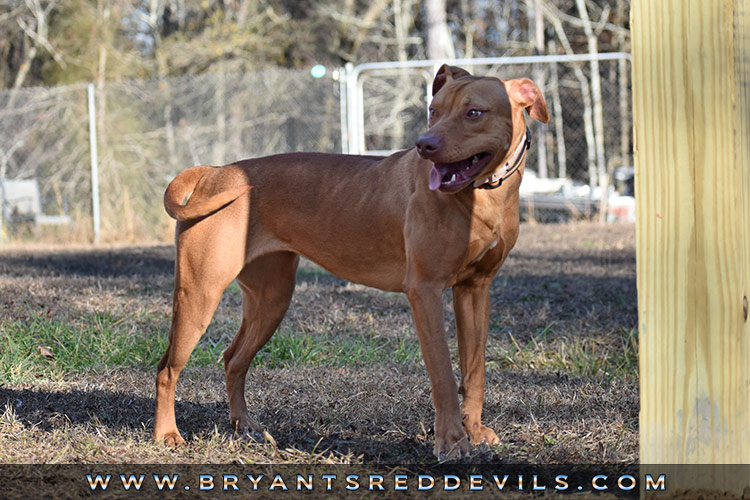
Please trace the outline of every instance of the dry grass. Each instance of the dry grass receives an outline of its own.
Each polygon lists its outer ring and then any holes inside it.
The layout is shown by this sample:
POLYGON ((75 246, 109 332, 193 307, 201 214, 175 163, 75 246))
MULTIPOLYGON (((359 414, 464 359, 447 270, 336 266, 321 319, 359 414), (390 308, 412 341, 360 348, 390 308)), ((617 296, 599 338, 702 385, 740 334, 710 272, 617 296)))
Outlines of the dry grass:
MULTIPOLYGON (((265 425, 275 441, 258 443, 231 432, 220 355, 239 325, 239 292, 234 285, 227 291, 197 355, 178 385, 177 417, 188 446, 174 450, 151 444, 154 363, 163 345, 171 311, 172 249, 166 246, 101 249, 13 249, 0 252, 0 373, 0 461, 4 463, 432 463, 431 447, 433 415, 428 379, 419 355, 407 301, 401 296, 346 283, 307 263, 300 268, 296 296, 274 342, 247 376, 251 412, 265 425), (104 352, 110 345, 122 351, 122 356, 103 362, 104 352), (89 345, 84 337, 106 335, 106 342, 89 345), (72 348, 78 348, 80 363, 70 363, 72 348), (48 348, 55 357, 46 356, 38 347, 48 348)), ((500 447, 478 447, 470 461, 480 463, 617 463, 637 461, 637 352, 634 227, 578 224, 561 226, 522 226, 519 242, 493 284, 485 420, 501 437, 500 447)), ((451 337, 453 320, 450 296, 446 293, 445 308, 451 337)))

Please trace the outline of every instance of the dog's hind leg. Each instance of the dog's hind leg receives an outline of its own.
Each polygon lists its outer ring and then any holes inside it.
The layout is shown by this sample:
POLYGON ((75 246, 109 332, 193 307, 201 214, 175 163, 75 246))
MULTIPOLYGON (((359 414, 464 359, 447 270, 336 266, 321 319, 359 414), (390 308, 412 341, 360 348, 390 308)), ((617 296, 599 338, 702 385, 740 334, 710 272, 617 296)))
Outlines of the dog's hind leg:
POLYGON ((226 380, 230 409, 230 417, 232 424, 238 432, 262 432, 262 427, 249 416, 244 394, 246 373, 255 355, 267 342, 276 330, 287 310, 295 287, 297 266, 299 258, 296 254, 289 252, 278 252, 263 256, 246 265, 241 272, 238 279, 243 295, 243 319, 239 330, 231 344, 224 353, 226 380))
POLYGON ((167 349, 157 367, 155 416, 153 436, 156 441, 164 440, 167 445, 184 444, 176 424, 174 403, 177 381, 193 350, 210 322, 224 290, 239 273, 244 263, 243 242, 244 234, 240 231, 225 231, 223 240, 218 238, 213 241, 222 241, 225 245, 212 244, 211 237, 202 236, 210 232, 191 232, 192 227, 179 235, 177 248, 173 313, 167 349), (236 237, 235 243, 229 240, 236 237))

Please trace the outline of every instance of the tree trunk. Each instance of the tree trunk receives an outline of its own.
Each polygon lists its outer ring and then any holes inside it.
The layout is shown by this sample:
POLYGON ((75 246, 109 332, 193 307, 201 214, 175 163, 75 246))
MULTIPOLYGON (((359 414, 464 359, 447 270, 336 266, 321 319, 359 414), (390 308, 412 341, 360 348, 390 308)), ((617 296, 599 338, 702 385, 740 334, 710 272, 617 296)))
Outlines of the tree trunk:
MULTIPOLYGON (((406 98, 405 93, 409 87, 405 69, 403 69, 399 71, 399 83, 391 113, 392 133, 391 135, 390 148, 395 150, 403 147, 403 139, 405 131, 403 121, 398 118, 405 107, 406 98)), ((407 57, 406 46, 406 40, 407 32, 404 12, 409 10, 402 4, 402 0, 393 0, 394 22, 398 56, 399 61, 406 61, 407 57)))
MULTIPOLYGON (((595 138, 597 173, 599 186, 602 192, 600 216, 603 222, 606 217, 607 199, 607 192, 609 184, 609 175, 606 163, 604 143, 604 135, 601 84, 599 62, 595 60, 591 62, 591 94, 593 101, 593 115, 595 138)), ((598 55, 598 41, 586 8, 585 0, 575 0, 582 20, 588 43, 588 50, 591 55, 598 55)))
POLYGON ((370 5, 367 11, 363 17, 357 33, 357 35, 352 45, 350 56, 354 60, 360 47, 365 39, 369 30, 385 8, 386 8, 388 0, 375 0, 370 5))
MULTIPOLYGON (((560 93, 560 87, 557 63, 551 64, 551 78, 549 91, 552 96, 553 118, 554 123, 558 165, 557 176, 561 178, 567 178, 567 172, 566 163, 567 155, 564 134, 564 121, 560 93)), ((550 41, 548 53, 557 54, 557 47, 555 41, 550 41)))
POLYGON ((447 23, 446 12, 446 0, 425 0, 426 26, 426 55, 428 59, 442 60, 455 58, 455 53, 447 23))
POLYGON ((108 24, 111 14, 111 10, 107 1, 99 0, 97 3, 97 13, 99 21, 97 24, 97 33, 99 49, 99 53, 98 64, 95 77, 96 83, 96 97, 97 101, 96 110, 96 118, 97 136, 100 143, 106 142, 106 126, 105 128, 107 95, 105 88, 107 70, 108 52, 108 46, 111 41, 107 38, 109 35, 108 24))
POLYGON ((17 96, 17 92, 23 85, 25 81, 32 64, 38 53, 38 46, 40 45, 51 54, 57 63, 64 67, 65 63, 49 42, 47 19, 56 2, 52 0, 44 9, 38 1, 34 1, 26 0, 26 6, 34 17, 35 23, 35 30, 33 30, 21 17, 17 18, 17 23, 25 33, 24 42, 29 48, 24 51, 23 61, 20 66, 12 87, 8 102, 6 105, 9 109, 13 104, 17 96))
POLYGON ((217 113, 216 120, 217 136, 213 145, 212 160, 214 165, 223 165, 226 161, 226 97, 226 77, 223 64, 220 64, 220 70, 217 76, 217 84, 215 97, 215 109, 217 113))
MULTIPOLYGON (((537 55, 541 55, 545 53, 544 32, 544 22, 542 8, 542 0, 536 0, 533 9, 531 3, 527 3, 528 15, 529 19, 535 18, 535 29, 533 33, 530 32, 531 41, 534 45, 535 51, 537 55)), ((547 144, 546 129, 543 127, 538 127, 536 140, 538 172, 540 178, 548 178, 547 155, 547 144)), ((545 89, 546 71, 541 64, 534 64, 532 70, 532 78, 544 95, 545 89)))
MULTIPOLYGON (((589 82, 582 69, 580 63, 572 63, 573 67, 574 73, 581 87, 582 100, 584 108, 583 113, 584 129, 587 148, 587 154, 589 177, 589 185, 592 189, 599 184, 597 165, 597 159, 593 119, 593 106, 589 82)), ((570 44, 559 17, 554 14, 550 9, 544 9, 544 13, 548 20, 553 26, 560 41, 567 54, 573 54, 574 52, 570 44)))
POLYGON ((12 87, 9 99, 7 104, 7 108, 11 108, 16 100, 17 92, 22 86, 25 80, 32 63, 37 53, 37 49, 28 37, 25 37, 25 40, 28 40, 30 46, 28 50, 24 52, 24 60, 20 66, 12 87))
MULTIPOLYGON (((620 152, 622 165, 632 165, 630 154, 630 132, 632 127, 629 114, 630 110, 630 101, 628 93, 630 73, 628 69, 628 62, 624 59, 618 60, 618 85, 619 101, 620 123, 620 152)), ((618 25, 623 25, 626 11, 624 0, 617 0, 616 11, 617 21, 618 25)), ((626 47, 626 41, 624 32, 620 32, 617 37, 619 50, 625 52, 630 52, 630 47, 626 47)))
POLYGON ((474 20, 473 3, 468 0, 461 0, 461 7, 463 23, 463 30, 465 39, 464 52, 464 58, 470 59, 474 57, 474 36, 475 32, 474 25, 474 20))
MULTIPOLYGON (((173 110, 173 99, 171 87, 167 80, 168 74, 168 65, 166 60, 166 56, 162 47, 162 40, 157 23, 158 18, 162 16, 162 8, 159 4, 152 1, 150 5, 150 11, 147 20, 152 31, 152 35, 154 39, 154 49, 157 66, 157 74, 160 81, 160 87, 163 87, 165 92, 164 101, 163 118, 164 122, 167 150, 167 161, 174 174, 180 166, 177 151, 175 131, 172 118, 173 110)), ((177 15, 178 19, 184 18, 184 6, 180 3, 177 15)))

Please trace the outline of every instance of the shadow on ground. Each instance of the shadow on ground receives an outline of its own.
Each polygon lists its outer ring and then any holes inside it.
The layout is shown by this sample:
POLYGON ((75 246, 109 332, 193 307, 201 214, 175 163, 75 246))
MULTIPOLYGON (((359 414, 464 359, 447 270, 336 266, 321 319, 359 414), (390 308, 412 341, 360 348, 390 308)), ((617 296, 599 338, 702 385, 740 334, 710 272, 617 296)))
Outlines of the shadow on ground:
MULTIPOLYGON (((261 366, 248 372, 247 392, 252 398, 251 411, 275 438, 281 451, 290 447, 310 456, 326 450, 372 463, 426 462, 432 460, 431 448, 434 413, 427 376, 421 361, 338 367, 305 364, 274 369, 261 366)), ((635 262, 632 226, 522 226, 519 242, 492 285, 490 344, 540 341, 558 336, 612 338, 636 326, 635 262)), ((512 369, 488 368, 485 410, 485 422, 499 433, 501 447, 479 450, 476 461, 560 463, 631 462, 637 460, 638 380, 556 373, 530 365, 512 369)), ((0 254, 0 321, 25 321, 45 314, 66 321, 91 311, 110 311, 127 323, 135 312, 143 315, 131 327, 140 329, 143 321, 159 321, 157 330, 166 336, 172 291, 173 249, 170 245, 113 249, 75 250, 3 250, 0 254)), ((22 457, 28 448, 24 433, 41 432, 55 447, 96 435, 98 429, 137 437, 139 443, 148 442, 153 422, 154 368, 110 367, 104 371, 66 374, 63 382, 38 379, 23 385, 0 387, 0 413, 5 407, 8 448, 22 457)), ((306 263, 298 273, 298 290, 284 326, 293 332, 347 339, 353 335, 383 336, 412 335, 410 312, 405 297, 348 284, 306 263)), ((232 439, 222 366, 188 369, 178 385, 177 418, 182 434, 210 451, 194 448, 156 460, 189 461, 208 459, 219 451, 209 445, 215 425, 223 439, 232 439)), ((240 316, 236 290, 216 314, 222 335, 234 335, 240 316)), ((42 448, 33 455, 40 462, 59 458, 50 451, 42 448)), ((446 293, 446 318, 449 332, 453 331, 450 298, 446 293)), ((84 450, 62 458, 74 461, 93 456, 84 450)), ((127 457, 144 460, 142 451, 127 457)))
MULTIPOLYGON (((360 457, 367 464, 432 463, 433 413, 427 375, 420 365, 383 365, 358 369, 317 367, 303 367, 250 370, 247 386, 251 412, 276 440, 279 449, 291 448, 308 454, 333 452, 338 455, 360 457)), ((484 418, 497 431, 503 445, 497 448, 477 447, 470 461, 476 463, 527 463, 530 455, 543 462, 565 463, 632 460, 632 436, 637 436, 637 388, 587 377, 489 370, 484 418)), ((130 434, 139 442, 149 441, 153 422, 153 373, 120 370, 78 377, 72 388, 0 388, 0 408, 10 407, 18 423, 54 437, 56 430, 68 436, 83 436, 105 426, 111 435, 130 434)), ((179 384, 176 411, 179 428, 190 444, 195 439, 209 439, 214 430, 233 439, 221 368, 188 369, 179 384)))

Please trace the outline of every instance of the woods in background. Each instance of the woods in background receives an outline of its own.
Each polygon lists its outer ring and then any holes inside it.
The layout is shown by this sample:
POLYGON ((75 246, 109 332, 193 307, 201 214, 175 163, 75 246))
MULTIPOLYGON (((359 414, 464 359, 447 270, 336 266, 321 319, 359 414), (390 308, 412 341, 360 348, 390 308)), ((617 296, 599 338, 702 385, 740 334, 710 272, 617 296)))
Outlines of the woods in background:
MULTIPOLYGON (((536 55, 589 54, 629 51, 628 0, 93 0, 0 0, 0 188, 13 180, 38 184, 37 213, 73 220, 69 227, 51 226, 47 232, 74 240, 91 241, 93 221, 101 220, 102 241, 158 241, 170 233, 160 202, 165 185, 183 168, 200 164, 221 165, 239 159, 293 151, 342 152, 350 138, 348 124, 352 117, 340 68, 347 63, 536 55), (309 69, 321 63, 330 70, 314 78, 309 69)), ((551 122, 545 126, 532 125, 535 145, 529 153, 528 168, 541 178, 554 178, 585 187, 584 197, 608 192, 609 179, 616 168, 631 165, 630 70, 626 54, 602 61, 566 62, 551 57, 546 63, 477 65, 469 70, 505 78, 530 77, 542 88, 550 107, 551 122)), ((362 143, 367 151, 387 151, 411 147, 425 125, 428 72, 400 70, 362 75, 362 143)), ((24 221, 38 219, 12 215, 19 205, 4 201, 1 231, 13 237, 23 233, 24 221)))
POLYGON ((286 0, 0 0, 0 88, 10 89, 31 86, 92 82, 99 84, 126 79, 192 75, 217 70, 247 72, 260 67, 304 68, 318 63, 330 66, 375 61, 434 58, 499 56, 582 52, 599 51, 629 51, 628 18, 629 0, 286 0))

